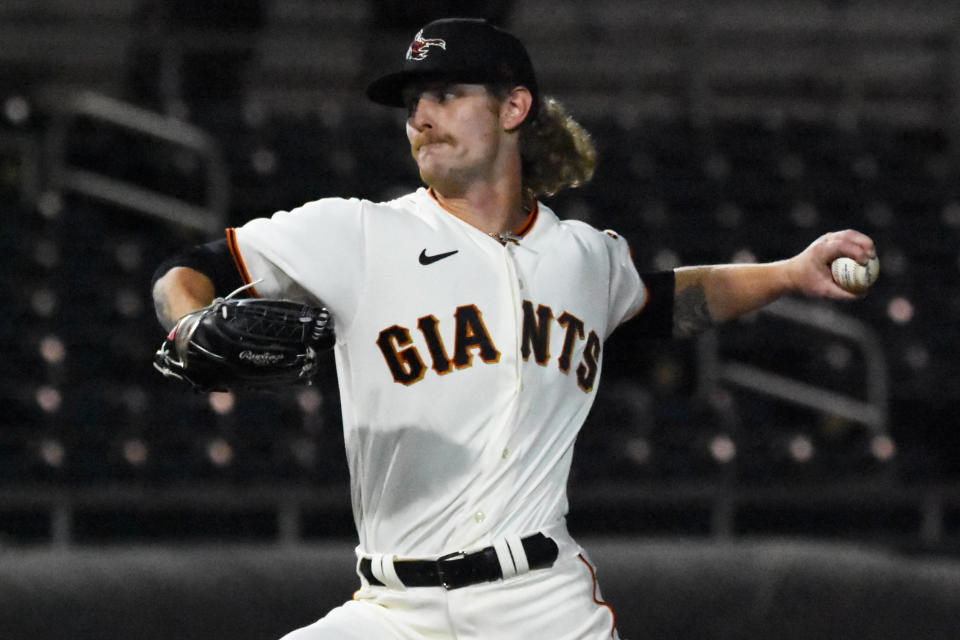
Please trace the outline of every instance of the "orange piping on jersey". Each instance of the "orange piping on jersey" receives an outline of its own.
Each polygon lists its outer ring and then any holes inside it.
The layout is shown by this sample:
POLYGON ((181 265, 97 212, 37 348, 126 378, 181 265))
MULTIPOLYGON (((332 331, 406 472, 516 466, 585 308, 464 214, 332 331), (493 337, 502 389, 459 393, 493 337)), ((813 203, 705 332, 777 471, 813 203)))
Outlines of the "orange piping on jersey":
POLYGON ((616 616, 611 606, 597 598, 598 585, 593 567, 585 559, 581 553, 577 557, 585 564, 589 571, 593 582, 593 599, 596 604, 609 610, 613 619, 610 636, 613 637, 616 629, 616 616))
MULTIPOLYGON (((226 231, 228 246, 239 274, 244 285, 250 285, 252 281, 250 277, 240 252, 237 240, 235 228, 228 228, 226 231)), ((255 287, 251 287, 247 290, 252 297, 260 298, 260 296, 255 287)))
MULTIPOLYGON (((511 233, 516 236, 522 237, 529 232, 534 225, 539 213, 538 203, 535 199, 526 219, 517 231, 511 233)), ((446 211, 459 218, 460 217, 440 201, 432 187, 429 187, 428 192, 438 205, 446 211)))
POLYGON ((530 231, 538 217, 539 211, 538 203, 535 199, 526 220, 522 226, 513 234, 522 237, 530 231))

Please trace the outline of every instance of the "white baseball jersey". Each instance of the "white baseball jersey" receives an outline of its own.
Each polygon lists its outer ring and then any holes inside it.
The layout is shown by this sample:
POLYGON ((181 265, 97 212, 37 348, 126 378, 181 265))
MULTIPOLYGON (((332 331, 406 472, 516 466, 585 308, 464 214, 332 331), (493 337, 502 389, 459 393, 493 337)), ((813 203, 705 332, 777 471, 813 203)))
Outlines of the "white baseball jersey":
POLYGON ((227 232, 240 271, 262 297, 307 297, 322 302, 333 314, 337 338, 335 351, 354 512, 361 552, 425 558, 487 546, 502 535, 528 535, 561 521, 567 512, 566 487, 575 439, 596 395, 605 340, 614 329, 644 306, 648 294, 634 266, 625 239, 577 221, 562 221, 542 203, 535 206, 517 240, 502 242, 453 215, 423 188, 385 204, 353 199, 322 199, 227 232))

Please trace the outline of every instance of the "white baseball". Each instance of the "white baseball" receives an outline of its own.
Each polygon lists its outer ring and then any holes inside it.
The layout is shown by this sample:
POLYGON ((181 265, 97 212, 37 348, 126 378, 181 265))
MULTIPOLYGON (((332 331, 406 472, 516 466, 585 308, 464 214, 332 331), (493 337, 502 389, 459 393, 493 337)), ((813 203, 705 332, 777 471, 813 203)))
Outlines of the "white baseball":
POLYGON ((841 257, 834 260, 831 266, 832 277, 839 286, 852 293, 861 294, 877 280, 879 273, 879 263, 878 258, 873 256, 865 266, 848 257, 841 257))

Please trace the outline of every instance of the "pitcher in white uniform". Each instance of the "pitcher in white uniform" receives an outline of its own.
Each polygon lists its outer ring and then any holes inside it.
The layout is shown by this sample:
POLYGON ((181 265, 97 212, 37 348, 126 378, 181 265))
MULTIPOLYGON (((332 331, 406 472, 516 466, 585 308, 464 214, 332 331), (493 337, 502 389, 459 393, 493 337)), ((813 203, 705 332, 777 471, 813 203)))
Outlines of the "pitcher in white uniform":
POLYGON ((179 317, 244 283, 252 296, 301 299, 325 305, 333 315, 337 337, 335 352, 356 529, 359 589, 353 599, 286 637, 291 640, 447 638, 497 640, 618 638, 614 613, 603 601, 592 564, 565 528, 566 488, 575 440, 596 395, 606 340, 619 325, 630 320, 652 336, 683 337, 762 306, 789 292, 841 299, 854 297, 834 284, 828 265, 841 254, 863 263, 875 252, 871 238, 852 230, 823 235, 795 257, 775 263, 694 267, 640 275, 622 236, 561 218, 536 198, 590 180, 596 155, 588 134, 554 101, 541 96, 528 54, 517 38, 481 20, 451 19, 429 23, 413 37, 401 70, 374 81, 366 93, 374 102, 408 109, 406 131, 424 186, 389 203, 327 197, 227 231, 227 238, 185 252, 159 268, 153 292, 161 324, 170 329, 179 317))

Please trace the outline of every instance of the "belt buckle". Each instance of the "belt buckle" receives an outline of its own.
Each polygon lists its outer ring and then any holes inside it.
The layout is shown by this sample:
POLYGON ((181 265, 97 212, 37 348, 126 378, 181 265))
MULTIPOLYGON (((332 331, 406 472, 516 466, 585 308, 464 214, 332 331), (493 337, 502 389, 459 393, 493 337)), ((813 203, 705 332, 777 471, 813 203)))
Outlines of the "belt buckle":
POLYGON ((463 587, 469 584, 469 576, 463 575, 462 571, 458 572, 455 568, 461 568, 465 566, 463 562, 467 557, 466 551, 457 551, 452 553, 442 556, 436 560, 436 569, 441 585, 447 590, 451 590, 463 587))

